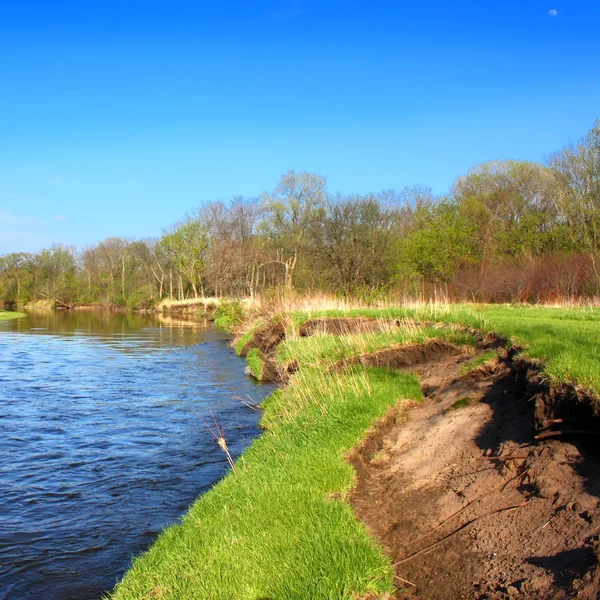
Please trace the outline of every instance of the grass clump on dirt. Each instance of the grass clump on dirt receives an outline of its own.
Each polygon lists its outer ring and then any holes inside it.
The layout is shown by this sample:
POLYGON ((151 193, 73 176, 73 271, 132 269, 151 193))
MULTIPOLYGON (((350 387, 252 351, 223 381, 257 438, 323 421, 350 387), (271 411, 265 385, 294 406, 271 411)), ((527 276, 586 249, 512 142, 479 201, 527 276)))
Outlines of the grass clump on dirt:
POLYGON ((492 361, 498 357, 498 351, 492 350, 481 354, 464 363, 459 370, 459 376, 463 376, 484 365, 487 363, 492 361))
POLYGON ((285 341, 278 346, 276 354, 277 361, 282 364, 295 359, 301 367, 310 367, 315 368, 328 366, 340 360, 395 346, 422 343, 432 339, 438 339, 462 345, 475 345, 475 338, 465 330, 447 327, 423 326, 419 324, 413 324, 408 327, 400 327, 381 332, 375 333, 340 335, 319 335, 294 339, 285 341))
POLYGON ((246 359, 247 363, 247 367, 251 375, 255 377, 258 381, 261 379, 263 364, 263 362, 260 355, 260 351, 255 348, 249 351, 246 359))
POLYGON ((462 408, 466 408, 475 402, 474 398, 470 396, 463 396, 455 401, 450 407, 450 410, 457 410, 462 408))
POLYGON ((0 321, 5 321, 22 318, 27 316, 27 315, 23 313, 10 311, 0 310, 0 321))
POLYGON ((600 393, 600 309, 575 306, 569 308, 525 305, 431 304, 424 303, 420 305, 379 309, 361 308, 344 311, 335 309, 311 311, 305 310, 294 317, 297 323, 310 317, 339 317, 385 319, 412 319, 424 322, 440 323, 473 328, 485 333, 492 332, 506 337, 510 343, 520 346, 525 357, 541 361, 545 372, 551 379, 581 385, 600 393))
MULTIPOLYGON (((324 360, 297 372, 286 387, 278 390, 264 401, 262 425, 265 431, 237 463, 237 468, 194 504, 180 523, 167 529, 147 553, 139 557, 113 593, 113 599, 172 598, 249 599, 266 598, 289 599, 356 599, 368 593, 384 594, 393 592, 393 571, 389 561, 354 515, 350 505, 343 499, 354 485, 355 472, 344 456, 361 441, 373 420, 383 415, 400 398, 420 399, 421 391, 417 377, 398 371, 357 367, 327 375, 324 367, 336 359, 328 350, 323 349, 324 360)), ((327 346, 328 340, 321 338, 313 342, 327 346)))

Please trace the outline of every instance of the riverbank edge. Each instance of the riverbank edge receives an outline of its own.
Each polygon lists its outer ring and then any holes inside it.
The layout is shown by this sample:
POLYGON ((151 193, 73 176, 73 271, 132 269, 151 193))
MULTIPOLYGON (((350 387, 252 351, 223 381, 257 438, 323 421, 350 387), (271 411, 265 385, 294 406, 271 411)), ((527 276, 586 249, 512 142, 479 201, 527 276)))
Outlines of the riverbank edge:
POLYGON ((10 303, 9 309, 18 308, 29 310, 62 310, 85 311, 93 310, 113 312, 131 312, 153 314, 167 313, 174 314, 196 314, 201 313, 209 315, 213 313, 223 301, 223 298, 211 297, 203 297, 194 299, 180 300, 163 300, 154 305, 150 305, 146 307, 139 307, 125 306, 112 303, 92 302, 81 302, 67 303, 56 300, 39 299, 22 304, 10 303))
MULTIPOLYGON (((354 367, 333 376, 318 368, 303 370, 295 382, 282 387, 263 402, 262 433, 236 462, 236 471, 231 471, 207 493, 198 499, 179 524, 165 530, 147 553, 138 557, 113 592, 111 598, 145 598, 159 593, 166 597, 231 598, 341 598, 384 597, 394 591, 391 563, 354 515, 347 498, 355 483, 355 472, 345 457, 365 438, 374 421, 383 417, 401 397, 407 400, 407 406, 421 397, 420 385, 414 376, 385 369, 354 367), (238 532, 229 541, 243 539, 245 548, 231 553, 225 548, 227 541, 221 534, 219 543, 209 539, 214 533, 215 521, 221 524, 215 528, 238 532), (195 564, 188 577, 196 582, 184 584, 172 573, 181 571, 182 561, 190 568, 190 547, 197 545, 200 563, 195 564), (244 522, 248 506, 252 507, 251 521, 244 522)), ((232 304, 216 312, 216 323, 234 333, 234 347, 243 337, 243 332, 264 320, 260 316, 240 327, 241 312, 238 305, 232 304)))
MULTIPOLYGON (((230 499, 231 488, 236 486, 235 480, 239 475, 239 471, 245 471, 255 465, 256 454, 264 450, 260 442, 266 437, 271 437, 275 435, 274 430, 275 420, 286 416, 285 410, 271 415, 274 403, 278 409, 285 408, 286 402, 294 401, 293 394, 294 385, 289 385, 284 388, 287 392, 276 392, 264 402, 267 409, 263 415, 263 426, 265 431, 251 446, 238 461, 238 473, 230 473, 209 492, 198 500, 187 515, 183 518, 183 523, 164 532, 150 551, 135 561, 131 570, 126 574, 122 583, 115 590, 113 598, 143 598, 157 594, 157 589, 165 597, 182 597, 180 593, 188 593, 193 589, 193 596, 185 597, 214 598, 255 598, 260 597, 285 598, 308 597, 299 593, 299 589, 306 590, 306 585, 311 585, 306 581, 306 577, 319 572, 318 565, 314 565, 305 572, 303 577, 289 570, 283 574, 286 579, 297 577, 295 582, 288 581, 288 587, 282 586, 282 582, 270 582, 266 580, 259 582, 244 584, 240 587, 239 582, 248 581, 247 574, 258 568, 258 564, 246 564, 247 572, 239 561, 235 563, 236 558, 241 559, 235 552, 230 556, 230 561, 234 561, 232 567, 237 575, 233 578, 237 581, 228 581, 229 586, 225 588, 218 586, 211 590, 206 587, 206 581, 198 582, 199 587, 193 587, 186 590, 179 589, 173 581, 169 582, 164 578, 165 566, 160 564, 160 555, 170 552, 167 546, 179 536, 190 542, 193 537, 189 531, 185 532, 182 528, 197 528, 201 523, 205 525, 208 515, 201 509, 197 508, 199 503, 211 504, 210 517, 223 519, 223 504, 219 509, 218 504, 222 501, 217 498, 209 498, 218 488, 226 488, 225 497, 230 499), (254 590, 259 590, 261 595, 254 594, 254 590), (298 593, 294 592, 294 583, 298 593), (154 549, 162 545, 158 551, 154 549), (248 456, 252 460, 245 460, 248 456), (166 536, 171 539, 165 541, 166 536), (137 582, 133 581, 137 577, 137 582), (286 398, 281 397, 285 394, 286 398)), ((346 582, 336 589, 338 595, 331 595, 330 591, 316 589, 308 595, 315 598, 355 598, 366 597, 365 594, 370 593, 381 596, 392 592, 392 578, 391 566, 386 558, 382 556, 381 550, 373 539, 369 538, 368 544, 380 559, 377 576, 373 576, 372 570, 367 586, 362 581, 362 589, 354 582, 354 588, 346 582)), ((229 330, 236 330, 235 344, 238 355, 247 347, 252 337, 265 322, 265 318, 257 318, 251 323, 246 323, 244 327, 235 326, 236 315, 227 315, 222 311, 217 317, 217 322, 229 319, 229 330)), ((393 405, 398 403, 398 398, 394 397, 383 403, 386 406, 379 406, 379 413, 371 416, 363 428, 361 434, 351 448, 345 447, 345 454, 360 443, 360 438, 364 439, 372 424, 377 417, 381 417, 393 405)), ((334 490, 327 492, 336 502, 347 505, 346 499, 349 488, 346 481, 341 490, 334 490)), ((252 357, 257 358, 258 352, 262 352, 256 348, 246 348, 246 353, 250 370, 256 376, 256 366, 252 367, 252 357)), ((229 578, 223 570, 223 563, 218 565, 213 562, 212 566, 215 579, 222 583, 224 577, 229 578)), ((285 326, 297 327, 306 320, 306 316, 297 312, 285 326)), ((326 378, 319 379, 316 371, 309 369, 307 375, 318 380, 317 384, 326 387, 326 378)), ((274 580, 281 578, 276 565, 270 565, 271 569, 267 569, 274 580)), ((203 543, 198 546, 200 557, 206 558, 206 547, 203 543)), ((225 510, 236 510, 235 503, 224 503, 225 510)), ((368 372, 376 373, 377 369, 371 368, 363 371, 361 375, 368 378, 368 372)), ((193 567, 193 558, 188 558, 187 567, 193 567)), ((202 570, 205 576, 211 570, 210 566, 202 570)), ((280 315, 273 320, 280 323, 284 317, 280 315)), ((394 418, 403 419, 401 409, 394 418)), ((414 391, 418 388, 413 389, 412 396, 418 397, 419 393, 414 391)), ((358 371, 350 371, 350 377, 355 376, 358 371)), ((344 542, 351 545, 352 541, 349 537, 344 542)), ((338 380, 337 385, 343 385, 343 380, 338 380)), ((284 513, 286 519, 292 516, 288 513, 284 513)), ((364 530, 363 524, 357 524, 360 529, 364 530)), ((171 564, 166 570, 167 572, 175 565, 171 564)), ((351 518, 356 522, 353 513, 351 518)), ((354 473, 351 478, 353 483, 354 479, 354 473)), ((291 374, 296 372, 297 366, 291 374)), ((188 544, 187 551, 191 550, 188 544)), ((280 339, 275 345, 280 344, 280 339)), ((316 551, 314 546, 311 550, 316 551)))

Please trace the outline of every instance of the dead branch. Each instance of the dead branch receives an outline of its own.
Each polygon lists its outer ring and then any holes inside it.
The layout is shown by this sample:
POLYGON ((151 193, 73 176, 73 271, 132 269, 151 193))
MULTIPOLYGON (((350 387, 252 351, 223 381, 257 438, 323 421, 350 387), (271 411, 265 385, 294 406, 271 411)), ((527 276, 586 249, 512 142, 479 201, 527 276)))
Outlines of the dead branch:
POLYGON ((535 436, 534 440, 541 440, 554 437, 558 437, 568 435, 596 435, 599 433, 597 431, 589 430, 564 430, 562 431, 550 431, 544 432, 535 436))
POLYGON ((398 566, 434 549, 442 544, 449 539, 477 521, 482 518, 503 512, 507 512, 518 509, 527 505, 529 501, 527 501, 521 504, 495 510, 491 512, 480 515, 472 519, 449 534, 439 540, 403 559, 394 563, 394 567, 398 566))

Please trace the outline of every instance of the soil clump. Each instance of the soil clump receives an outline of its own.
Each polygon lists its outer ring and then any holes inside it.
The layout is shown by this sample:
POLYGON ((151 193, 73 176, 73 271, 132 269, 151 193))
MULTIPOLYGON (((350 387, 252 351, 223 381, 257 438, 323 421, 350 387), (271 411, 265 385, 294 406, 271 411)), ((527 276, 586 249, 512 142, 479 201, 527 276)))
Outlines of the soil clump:
POLYGON ((498 357, 465 373, 461 366, 474 357, 455 345, 437 341, 406 348, 396 348, 351 360, 356 363, 407 368, 420 375, 426 398, 421 404, 408 408, 400 403, 375 425, 361 446, 349 455, 359 477, 349 500, 355 511, 394 562, 398 598, 452 599, 457 598, 495 599, 508 598, 540 599, 597 598, 600 590, 600 463, 598 456, 599 423, 597 399, 590 393, 565 384, 550 386, 541 376, 537 365, 515 357, 517 352, 501 349, 501 340, 485 339, 477 350, 498 347, 498 357))
POLYGON ((298 332, 301 337, 305 337, 322 334, 339 335, 361 334, 368 333, 376 333, 399 328, 403 322, 397 319, 382 319, 338 317, 329 317, 327 318, 318 318, 310 319, 303 323, 298 332))

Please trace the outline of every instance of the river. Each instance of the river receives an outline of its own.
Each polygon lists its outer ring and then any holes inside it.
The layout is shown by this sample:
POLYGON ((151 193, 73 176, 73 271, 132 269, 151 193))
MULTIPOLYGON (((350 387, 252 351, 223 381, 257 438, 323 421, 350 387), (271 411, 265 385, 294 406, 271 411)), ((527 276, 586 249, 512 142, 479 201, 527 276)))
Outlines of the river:
POLYGON ((0 322, 0 599, 98 600, 123 574, 133 557, 150 546, 162 529, 178 520, 198 495, 206 491, 228 471, 226 458, 208 429, 215 419, 223 429, 233 457, 239 455, 259 433, 260 413, 241 400, 259 402, 273 387, 257 385, 244 374, 245 361, 233 355, 228 337, 206 321, 181 321, 149 315, 59 311, 30 314, 22 320, 0 322))

